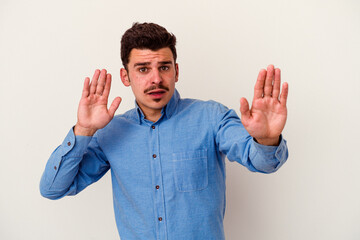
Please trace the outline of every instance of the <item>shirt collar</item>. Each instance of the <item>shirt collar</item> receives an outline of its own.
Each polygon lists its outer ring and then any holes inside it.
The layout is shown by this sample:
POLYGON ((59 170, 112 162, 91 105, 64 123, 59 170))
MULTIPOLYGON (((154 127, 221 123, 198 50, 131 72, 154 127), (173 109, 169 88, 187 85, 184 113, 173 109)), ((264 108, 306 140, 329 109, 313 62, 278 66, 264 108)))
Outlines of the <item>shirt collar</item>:
MULTIPOLYGON (((163 108, 161 112, 162 114, 159 120, 164 117, 171 118, 171 117, 175 112, 178 104, 179 98, 180 100, 180 95, 176 89, 175 89, 174 93, 172 97, 165 107, 163 108)), ((140 124, 145 121, 145 116, 143 112, 135 100, 135 107, 136 113, 134 116, 135 120, 140 124)))

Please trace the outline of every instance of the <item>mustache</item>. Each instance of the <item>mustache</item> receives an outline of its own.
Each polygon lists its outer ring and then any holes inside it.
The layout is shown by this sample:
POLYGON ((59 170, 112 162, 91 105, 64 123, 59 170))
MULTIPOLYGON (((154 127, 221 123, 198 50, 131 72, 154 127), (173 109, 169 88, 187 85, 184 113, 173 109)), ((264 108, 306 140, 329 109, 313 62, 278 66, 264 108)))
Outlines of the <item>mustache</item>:
POLYGON ((145 94, 153 90, 160 89, 164 90, 169 91, 169 88, 161 84, 157 86, 155 85, 151 86, 148 88, 144 90, 144 92, 145 94))

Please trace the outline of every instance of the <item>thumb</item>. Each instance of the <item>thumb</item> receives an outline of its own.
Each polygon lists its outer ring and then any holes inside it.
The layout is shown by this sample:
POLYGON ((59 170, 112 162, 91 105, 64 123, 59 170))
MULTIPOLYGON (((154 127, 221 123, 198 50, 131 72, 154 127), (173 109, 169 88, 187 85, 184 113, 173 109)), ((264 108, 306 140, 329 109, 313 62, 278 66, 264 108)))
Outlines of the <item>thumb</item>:
POLYGON ((118 108, 122 100, 120 97, 116 97, 113 101, 109 109, 109 114, 112 118, 114 116, 115 112, 118 108))
POLYGON ((240 106, 241 118, 242 118, 246 119, 250 117, 249 103, 248 102, 246 98, 241 98, 240 101, 240 106))

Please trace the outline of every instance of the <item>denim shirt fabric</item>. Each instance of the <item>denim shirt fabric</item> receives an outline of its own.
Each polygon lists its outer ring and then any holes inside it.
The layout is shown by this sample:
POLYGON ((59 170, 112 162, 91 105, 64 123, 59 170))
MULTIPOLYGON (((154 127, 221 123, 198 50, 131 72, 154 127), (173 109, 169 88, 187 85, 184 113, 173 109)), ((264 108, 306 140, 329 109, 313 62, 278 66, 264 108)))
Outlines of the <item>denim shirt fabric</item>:
POLYGON ((172 240, 195 239, 218 240, 225 239, 224 234, 223 222, 225 211, 225 156, 231 161, 236 161, 254 172, 269 173, 276 171, 286 160, 288 156, 286 141, 281 137, 279 146, 264 146, 255 142, 245 129, 235 112, 216 102, 181 98, 176 90, 174 95, 162 112, 161 118, 155 123, 146 120, 139 106, 121 115, 117 115, 105 128, 98 130, 93 137, 75 136, 72 128, 62 144, 52 154, 46 166, 40 185, 41 195, 51 199, 58 199, 67 195, 74 195, 98 180, 110 169, 112 179, 114 212, 120 239, 172 240))

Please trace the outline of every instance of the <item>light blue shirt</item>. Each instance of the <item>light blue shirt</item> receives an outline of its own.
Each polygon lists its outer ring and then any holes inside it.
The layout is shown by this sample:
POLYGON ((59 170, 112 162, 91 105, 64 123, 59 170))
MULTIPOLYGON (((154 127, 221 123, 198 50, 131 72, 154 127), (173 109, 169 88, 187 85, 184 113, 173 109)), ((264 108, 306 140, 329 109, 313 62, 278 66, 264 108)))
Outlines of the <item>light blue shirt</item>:
POLYGON ((225 156, 231 161, 235 161, 255 172, 270 173, 276 171, 286 160, 288 156, 286 141, 281 137, 279 146, 264 146, 255 142, 245 129, 236 113, 217 102, 181 98, 176 90, 170 101, 162 111, 162 117, 155 123, 146 120, 139 106, 121 115, 117 115, 105 128, 98 130, 93 137, 75 136, 71 128, 64 141, 52 154, 46 166, 40 185, 41 195, 51 199, 58 199, 67 195, 75 195, 94 182, 98 180, 110 169, 112 178, 113 200, 116 221, 121 240, 139 239, 144 240, 202 240, 225 240, 223 222, 225 211, 225 156))

